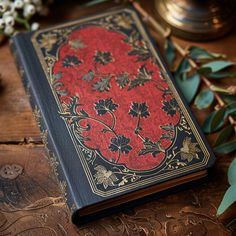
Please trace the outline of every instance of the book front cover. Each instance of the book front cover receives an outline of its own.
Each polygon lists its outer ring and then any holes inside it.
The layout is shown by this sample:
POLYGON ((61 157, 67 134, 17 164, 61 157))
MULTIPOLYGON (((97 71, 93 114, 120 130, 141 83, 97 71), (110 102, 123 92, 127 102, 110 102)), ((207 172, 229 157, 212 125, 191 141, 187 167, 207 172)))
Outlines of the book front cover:
MULTIPOLYGON (((206 168, 211 156, 189 112, 177 91, 162 62, 139 19, 137 13, 132 10, 124 9, 110 12, 34 33, 32 37, 32 42, 43 68, 58 108, 58 114, 64 122, 78 154, 78 160, 82 165, 93 193, 102 197, 107 197, 150 185, 206 168)), ((76 162, 73 167, 76 169, 76 162)))

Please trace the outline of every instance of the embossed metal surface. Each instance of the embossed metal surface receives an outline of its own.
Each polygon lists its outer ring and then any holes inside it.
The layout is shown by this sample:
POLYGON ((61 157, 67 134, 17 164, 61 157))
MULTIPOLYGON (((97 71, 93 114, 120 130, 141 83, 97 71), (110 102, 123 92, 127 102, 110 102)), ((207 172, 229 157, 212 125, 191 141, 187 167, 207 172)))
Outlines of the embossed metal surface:
POLYGON ((202 40, 213 39, 221 36, 228 32, 233 26, 235 21, 235 15, 236 5, 234 0, 224 0, 220 1, 214 0, 207 0, 203 1, 195 0, 155 0, 156 5, 156 9, 158 13, 162 20, 172 28, 174 33, 179 36, 189 39, 194 40, 202 40))

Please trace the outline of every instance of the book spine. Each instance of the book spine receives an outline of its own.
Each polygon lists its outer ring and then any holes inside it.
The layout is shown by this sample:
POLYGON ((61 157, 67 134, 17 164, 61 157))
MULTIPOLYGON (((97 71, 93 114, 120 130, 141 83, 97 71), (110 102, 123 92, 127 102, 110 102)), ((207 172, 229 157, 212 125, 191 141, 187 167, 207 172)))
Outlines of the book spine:
POLYGON ((68 183, 65 172, 61 164, 57 151, 50 134, 50 130, 47 126, 43 112, 43 109, 41 109, 40 104, 37 99, 33 85, 30 78, 30 74, 28 73, 27 66, 22 56, 22 50, 17 38, 13 38, 10 42, 10 49, 13 56, 19 73, 21 78, 28 98, 33 111, 34 117, 40 130, 41 137, 45 147, 47 158, 52 169, 54 173, 63 197, 64 201, 67 205, 68 209, 71 213, 73 215, 78 207, 74 199, 72 191, 68 183))

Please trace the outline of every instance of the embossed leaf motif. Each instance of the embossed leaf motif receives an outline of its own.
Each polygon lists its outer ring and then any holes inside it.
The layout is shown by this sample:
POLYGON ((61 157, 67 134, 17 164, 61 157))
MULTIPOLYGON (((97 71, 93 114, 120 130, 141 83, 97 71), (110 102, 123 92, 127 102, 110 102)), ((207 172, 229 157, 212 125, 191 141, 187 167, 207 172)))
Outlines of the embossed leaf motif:
POLYGON ((125 137, 126 136, 120 135, 122 136, 118 136, 111 139, 111 144, 109 145, 109 149, 113 152, 118 152, 116 151, 120 150, 120 152, 127 154, 132 150, 132 147, 129 145, 130 139, 125 137))
POLYGON ((95 179, 97 182, 97 184, 103 184, 103 186, 106 190, 108 186, 112 186, 116 185, 114 183, 118 181, 118 179, 115 174, 111 171, 106 169, 104 166, 100 165, 99 165, 94 168, 96 170, 96 174, 94 175, 95 179))
POLYGON ((59 73, 53 74, 53 78, 54 80, 58 80, 61 79, 62 75, 62 72, 57 72, 59 73))
POLYGON ((187 231, 186 227, 183 221, 174 219, 175 220, 171 220, 166 223, 166 229, 167 235, 172 236, 177 236, 186 235, 187 231))
POLYGON ((93 90, 96 90, 100 92, 107 91, 109 91, 110 87, 110 81, 111 77, 109 76, 107 77, 105 77, 100 80, 93 85, 93 90))
POLYGON ((139 36, 136 32, 132 32, 130 36, 125 39, 124 41, 128 43, 132 46, 132 50, 128 52, 128 55, 131 56, 135 56, 137 57, 137 61, 145 61, 153 57, 148 47, 146 42, 141 40, 139 40, 139 36))
POLYGON ((162 108, 169 116, 173 117, 176 113, 178 109, 178 105, 176 99, 174 98, 170 99, 172 100, 167 101, 163 101, 163 106, 162 108))
POLYGON ((129 78, 129 74, 125 72, 121 74, 117 76, 117 77, 116 81, 120 88, 124 88, 130 81, 129 78))
POLYGON ((3 178, 10 179, 14 179, 18 177, 23 171, 23 167, 19 165, 15 164, 11 164, 13 165, 4 165, 0 170, 0 176, 3 178))
POLYGON ((161 145, 160 141, 154 142, 152 142, 149 138, 145 138, 144 143, 143 141, 144 147, 144 148, 139 151, 139 155, 145 155, 149 153, 151 153, 154 158, 157 154, 158 154, 162 152, 166 152, 165 151, 161 146, 161 145))
POLYGON ((99 100, 99 101, 95 103, 95 108, 97 112, 98 115, 103 115, 107 113, 108 111, 112 111, 117 110, 115 109, 119 106, 113 102, 111 98, 103 100, 99 100))
POLYGON ((73 67, 81 64, 82 62, 78 57, 74 56, 66 56, 63 61, 63 67, 73 67))
POLYGON ((160 125, 160 127, 164 130, 168 132, 173 132, 175 127, 174 126, 171 122, 170 124, 160 125))
POLYGON ((161 135, 161 139, 165 139, 172 140, 174 137, 174 130, 175 126, 171 123, 169 124, 164 125, 160 125, 160 128, 167 132, 168 133, 164 133, 161 135))
POLYGON ((140 116, 144 118, 146 118, 151 114, 148 111, 148 107, 145 102, 143 103, 139 103, 133 102, 130 110, 129 113, 131 115, 134 117, 136 117, 140 116))
POLYGON ((174 136, 170 133, 163 133, 160 138, 160 139, 164 139, 173 140, 174 136))
POLYGON ((137 77, 130 82, 128 90, 130 90, 138 86, 142 86, 147 82, 152 80, 152 76, 153 72, 152 71, 148 71, 145 66, 146 65, 142 65, 139 70, 137 77))
POLYGON ((69 46, 70 44, 71 48, 76 49, 82 48, 80 49, 85 48, 85 44, 83 42, 82 43, 80 39, 75 39, 77 40, 73 40, 69 41, 69 46))
POLYGON ((136 45, 136 49, 134 49, 127 54, 131 56, 133 55, 137 55, 138 57, 137 61, 144 61, 152 57, 151 53, 150 52, 144 43, 141 47, 141 45, 137 46, 136 45))
POLYGON ((112 61, 112 59, 113 59, 111 54, 110 52, 106 52, 96 51, 96 53, 94 57, 94 60, 99 63, 103 65, 105 65, 112 61))
POLYGON ((138 44, 139 40, 139 34, 137 32, 133 31, 130 35, 125 38, 124 41, 125 42, 131 45, 136 46, 134 45, 138 44))
POLYGON ((89 81, 93 80, 94 76, 94 72, 92 70, 88 70, 90 71, 86 74, 82 76, 82 80, 89 81))
POLYGON ((199 159, 197 152, 200 152, 200 149, 197 147, 195 147, 199 144, 196 143, 192 143, 191 138, 192 137, 186 137, 183 141, 182 148, 180 150, 180 155, 182 160, 188 160, 186 161, 191 162, 194 158, 199 159))

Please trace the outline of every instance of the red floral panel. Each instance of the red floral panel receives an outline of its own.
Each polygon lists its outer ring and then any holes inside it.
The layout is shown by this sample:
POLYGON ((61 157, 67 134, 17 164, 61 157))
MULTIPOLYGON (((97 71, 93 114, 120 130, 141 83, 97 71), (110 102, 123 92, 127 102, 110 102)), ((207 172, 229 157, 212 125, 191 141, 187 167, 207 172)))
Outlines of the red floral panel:
POLYGON ((86 147, 96 150, 109 162, 123 164, 129 169, 138 170, 149 170, 159 166, 165 157, 165 150, 171 146, 175 135, 175 127, 179 121, 180 115, 176 101, 172 95, 166 82, 162 77, 158 66, 147 48, 147 44, 136 35, 127 36, 123 33, 96 26, 88 26, 72 32, 65 43, 58 49, 58 58, 53 68, 53 74, 56 81, 55 86, 61 102, 65 108, 65 116, 70 124, 76 124, 76 133, 86 147))

